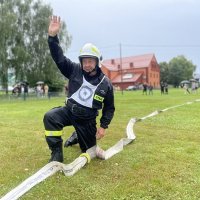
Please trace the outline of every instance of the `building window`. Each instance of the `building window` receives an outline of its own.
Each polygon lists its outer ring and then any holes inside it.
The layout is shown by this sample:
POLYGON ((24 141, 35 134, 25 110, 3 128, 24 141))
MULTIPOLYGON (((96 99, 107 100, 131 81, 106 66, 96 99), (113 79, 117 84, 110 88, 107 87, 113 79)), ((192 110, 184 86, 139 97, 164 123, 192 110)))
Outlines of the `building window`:
POLYGON ((151 62, 153 68, 156 68, 156 62, 154 61, 151 62))
POLYGON ((130 66, 132 69, 134 65, 133 66, 133 62, 132 63, 131 61, 130 66))
POLYGON ((130 74, 125 74, 123 75, 123 79, 131 79, 133 76, 133 74, 129 73, 130 74))
POLYGON ((113 64, 115 64, 115 60, 113 59, 111 59, 111 64, 115 65, 113 64))

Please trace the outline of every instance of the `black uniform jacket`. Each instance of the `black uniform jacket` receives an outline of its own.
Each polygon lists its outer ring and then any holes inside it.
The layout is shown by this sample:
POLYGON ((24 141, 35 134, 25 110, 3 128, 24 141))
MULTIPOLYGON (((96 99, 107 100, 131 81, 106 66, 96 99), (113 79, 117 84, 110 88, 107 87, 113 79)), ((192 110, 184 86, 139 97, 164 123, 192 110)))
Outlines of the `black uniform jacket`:
MULTIPOLYGON (((96 90, 94 96, 99 97, 99 99, 94 97, 93 102, 92 109, 94 110, 98 110, 102 109, 102 116, 100 120, 100 126, 104 128, 107 128, 111 121, 113 117, 115 109, 114 104, 114 100, 113 87, 108 77, 105 77, 101 83, 101 79, 105 76, 102 72, 100 68, 98 68, 97 74, 94 76, 90 76, 84 75, 84 73, 79 63, 72 62, 72 61, 64 56, 62 49, 59 44, 59 41, 57 36, 53 37, 49 36, 48 41, 49 46, 52 57, 57 66, 61 72, 65 77, 69 79, 68 90, 68 98, 70 98, 81 86, 83 82, 83 76, 90 84, 95 85, 99 85, 96 90)), ((77 102, 74 103, 78 104, 77 102)), ((88 109, 87 107, 84 108, 88 109)))

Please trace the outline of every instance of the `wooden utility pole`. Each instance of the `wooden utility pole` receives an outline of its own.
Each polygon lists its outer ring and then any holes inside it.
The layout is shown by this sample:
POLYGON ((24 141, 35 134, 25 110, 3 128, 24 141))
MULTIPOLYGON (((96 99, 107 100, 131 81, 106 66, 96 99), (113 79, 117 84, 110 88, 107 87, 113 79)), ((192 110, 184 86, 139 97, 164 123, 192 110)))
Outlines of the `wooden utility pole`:
POLYGON ((119 46, 120 50, 120 68, 121 82, 121 90, 123 96, 123 75, 122 62, 122 51, 121 42, 119 46))

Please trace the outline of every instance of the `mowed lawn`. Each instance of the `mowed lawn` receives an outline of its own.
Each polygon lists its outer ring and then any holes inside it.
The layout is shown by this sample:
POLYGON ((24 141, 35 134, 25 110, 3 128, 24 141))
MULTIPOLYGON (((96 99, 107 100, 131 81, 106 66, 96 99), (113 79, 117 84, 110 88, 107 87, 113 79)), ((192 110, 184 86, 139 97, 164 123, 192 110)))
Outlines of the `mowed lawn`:
MULTIPOLYGON (((66 177, 61 171, 50 177, 33 188, 19 199, 25 200, 59 200, 61 199, 72 200, 86 199, 97 200, 195 200, 200 199, 200 102, 196 102, 172 109, 145 120, 136 123, 134 127, 134 132, 137 138, 133 143, 125 147, 123 151, 108 160, 95 159, 71 177, 66 177)), ((35 100, 0 101, 0 198, 47 164, 50 154, 44 137, 43 118, 44 113, 53 107, 64 105, 64 97, 35 100)), ((154 91, 154 95, 142 95, 142 91, 133 91, 115 94, 115 100, 116 110, 114 118, 104 138, 97 143, 104 149, 107 149, 125 136, 126 125, 131 118, 138 118, 146 116, 156 110, 161 110, 165 108, 190 102, 200 99, 200 94, 184 94, 183 90, 179 89, 170 89, 168 95, 160 95, 160 91, 154 91)), ((71 162, 81 154, 78 145, 64 149, 64 162, 67 164, 71 162)), ((72 126, 64 129, 63 139, 65 140, 73 130, 72 126)))

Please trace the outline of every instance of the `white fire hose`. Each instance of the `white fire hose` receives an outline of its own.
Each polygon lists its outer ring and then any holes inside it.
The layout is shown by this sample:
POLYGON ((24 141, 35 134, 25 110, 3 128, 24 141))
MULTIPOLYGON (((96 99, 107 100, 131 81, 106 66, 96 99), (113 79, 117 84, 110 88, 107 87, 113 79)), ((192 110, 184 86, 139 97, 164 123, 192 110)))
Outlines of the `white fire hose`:
POLYGON ((16 200, 28 191, 33 187, 58 171, 63 171, 66 176, 71 176, 73 175, 79 170, 87 163, 89 163, 92 158, 98 157, 105 160, 109 158, 123 150, 123 147, 131 142, 136 138, 133 129, 134 124, 136 121, 135 119, 131 119, 128 124, 126 129, 127 137, 128 138, 123 138, 113 146, 106 151, 102 150, 99 146, 94 146, 91 148, 87 150, 87 152, 82 154, 71 163, 69 164, 65 164, 58 162, 54 161, 49 163, 46 165, 33 175, 27 179, 18 186, 12 190, 3 197, 2 196, 1 200, 16 200))
MULTIPOLYGON (((87 152, 82 154, 71 163, 69 164, 65 164, 58 162, 54 161, 49 163, 42 168, 37 172, 35 174, 28 178, 18 186, 12 190, 3 197, 2 196, 1 200, 16 200, 28 191, 33 187, 44 180, 58 171, 63 171, 66 176, 72 176, 85 165, 90 162, 93 158, 97 157, 106 160, 110 158, 114 155, 122 151, 124 146, 132 142, 136 137, 133 131, 133 127, 135 123, 135 122, 144 120, 147 118, 152 117, 162 112, 164 112, 170 109, 193 103, 194 102, 187 102, 187 103, 167 108, 159 111, 155 111, 148 115, 144 117, 138 119, 132 118, 127 125, 126 130, 127 137, 123 138, 114 145, 107 150, 105 151, 98 146, 94 146, 91 148, 87 150, 87 152)), ((200 99, 196 100, 194 101, 200 101, 200 99)))

